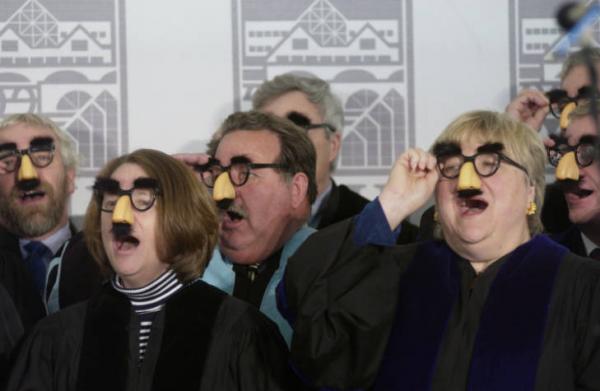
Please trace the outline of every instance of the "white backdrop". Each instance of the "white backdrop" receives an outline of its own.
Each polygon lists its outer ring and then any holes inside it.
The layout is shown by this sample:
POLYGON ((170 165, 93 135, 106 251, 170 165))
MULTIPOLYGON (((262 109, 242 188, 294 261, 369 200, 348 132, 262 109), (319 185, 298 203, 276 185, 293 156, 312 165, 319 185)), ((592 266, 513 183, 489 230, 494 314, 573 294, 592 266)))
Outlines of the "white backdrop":
MULTIPOLYGON (((166 1, 160 0, 129 1, 125 2, 126 82, 126 101, 128 124, 128 149, 155 148, 169 153, 202 151, 206 141, 225 116, 234 109, 234 52, 232 32, 232 0, 207 1, 189 0, 166 1)), ((417 146, 428 148, 435 137, 446 124, 462 112, 475 109, 503 110, 510 97, 510 51, 509 0, 412 0, 412 34, 414 102, 414 120, 417 146)), ((74 214, 83 214, 90 196, 91 177, 79 178, 71 209, 74 214)), ((371 185, 360 190, 365 196, 372 197, 377 194, 376 184, 384 182, 383 174, 370 178, 371 185)), ((364 183, 364 178, 343 176, 338 180, 350 184, 364 183)), ((365 6, 376 7, 380 0, 364 0, 365 6)))

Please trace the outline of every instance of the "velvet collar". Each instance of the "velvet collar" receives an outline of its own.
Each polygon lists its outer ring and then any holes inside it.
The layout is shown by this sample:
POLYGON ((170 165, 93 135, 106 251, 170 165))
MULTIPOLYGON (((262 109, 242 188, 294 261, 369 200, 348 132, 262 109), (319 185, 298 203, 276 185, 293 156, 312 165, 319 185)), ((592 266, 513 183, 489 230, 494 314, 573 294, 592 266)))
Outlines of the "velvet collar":
MULTIPOLYGON (((468 390, 533 390, 545 329, 549 305, 557 272, 567 250, 546 237, 538 235, 512 252, 501 267, 488 293, 471 357, 468 385, 468 390)), ((436 368, 437 357, 449 318, 458 294, 460 275, 456 264, 457 256, 444 242, 426 242, 418 248, 413 261, 403 277, 399 290, 399 301, 394 323, 376 382, 375 390, 403 389, 429 390, 436 368)))
MULTIPOLYGON (((165 305, 164 326, 162 336, 152 335, 150 341, 150 347, 160 349, 154 370, 152 385, 152 391, 172 390, 175 386, 178 390, 199 390, 202 378, 204 365, 210 346, 212 331, 217 314, 226 294, 209 286, 200 280, 175 293, 165 305), (152 345, 152 338, 160 337, 160 345, 152 345)), ((138 369, 129 367, 137 361, 131 359, 130 346, 131 308, 128 298, 105 284, 100 293, 90 300, 88 304, 84 324, 84 331, 76 389, 92 391, 109 390, 125 390, 128 383, 128 376, 138 369)))

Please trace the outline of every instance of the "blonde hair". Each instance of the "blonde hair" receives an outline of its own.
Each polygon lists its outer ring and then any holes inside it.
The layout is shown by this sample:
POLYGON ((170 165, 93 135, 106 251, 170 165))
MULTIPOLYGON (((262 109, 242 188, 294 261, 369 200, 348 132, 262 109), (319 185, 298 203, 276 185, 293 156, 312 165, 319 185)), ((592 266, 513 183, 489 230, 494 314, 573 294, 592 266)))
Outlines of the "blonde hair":
POLYGON ((70 135, 61 129, 58 125, 48 118, 31 113, 22 113, 18 114, 14 114, 7 117, 0 123, 0 131, 14 125, 21 124, 33 127, 46 128, 52 131, 58 139, 62 160, 65 168, 76 169, 78 164, 78 157, 74 140, 70 135))
POLYGON ((435 141, 434 146, 443 143, 454 143, 459 144, 470 141, 480 143, 502 143, 504 147, 504 153, 511 159, 525 167, 528 173, 529 183, 535 187, 535 196, 534 200, 537 206, 537 210, 535 214, 527 216, 529 229, 532 235, 543 231, 540 215, 543 205, 545 186, 545 179, 544 172, 546 160, 546 152, 542 142, 536 132, 526 125, 511 118, 507 114, 488 111, 473 111, 463 114, 450 123, 435 141))

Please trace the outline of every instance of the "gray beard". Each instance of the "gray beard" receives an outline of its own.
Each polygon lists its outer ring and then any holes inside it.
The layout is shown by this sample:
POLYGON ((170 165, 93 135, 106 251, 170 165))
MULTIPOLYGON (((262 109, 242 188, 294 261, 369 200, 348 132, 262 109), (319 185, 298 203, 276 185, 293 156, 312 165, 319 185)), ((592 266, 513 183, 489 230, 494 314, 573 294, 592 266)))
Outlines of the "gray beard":
POLYGON ((0 195, 0 218, 4 224, 6 229, 21 238, 33 238, 43 236, 55 228, 60 222, 64 214, 67 202, 67 179, 65 177, 56 194, 50 185, 44 182, 40 185, 40 189, 43 190, 48 198, 47 205, 23 206, 18 203, 19 195, 20 191, 15 187, 7 197, 0 195))

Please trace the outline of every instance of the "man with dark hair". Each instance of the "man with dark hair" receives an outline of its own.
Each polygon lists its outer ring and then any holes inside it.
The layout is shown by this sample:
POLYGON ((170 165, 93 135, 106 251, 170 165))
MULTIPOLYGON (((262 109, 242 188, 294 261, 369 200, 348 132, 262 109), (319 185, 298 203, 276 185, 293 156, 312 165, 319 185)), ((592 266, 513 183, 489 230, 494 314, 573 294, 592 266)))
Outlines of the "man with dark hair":
MULTIPOLYGON (((261 84, 253 96, 253 109, 290 119, 305 130, 316 151, 316 175, 318 194, 312 206, 309 224, 313 227, 320 229, 358 214, 369 201, 343 184, 339 186, 331 177, 335 169, 335 163, 341 147, 344 120, 341 102, 332 92, 329 83, 316 77, 300 76, 288 73, 276 77, 261 84)), ((402 225, 399 243, 412 242, 416 239, 417 228, 406 220, 402 225)))
POLYGON ((290 121, 260 112, 241 112, 230 115, 215 134, 209 145, 208 155, 178 155, 181 160, 196 167, 205 185, 212 188, 213 196, 220 210, 220 232, 218 249, 214 253, 203 277, 205 281, 256 306, 276 323, 288 344, 291 337, 291 328, 276 309, 275 289, 282 276, 289 258, 299 246, 315 230, 305 225, 310 212, 310 205, 314 201, 317 191, 315 180, 315 150, 305 132, 290 121))

